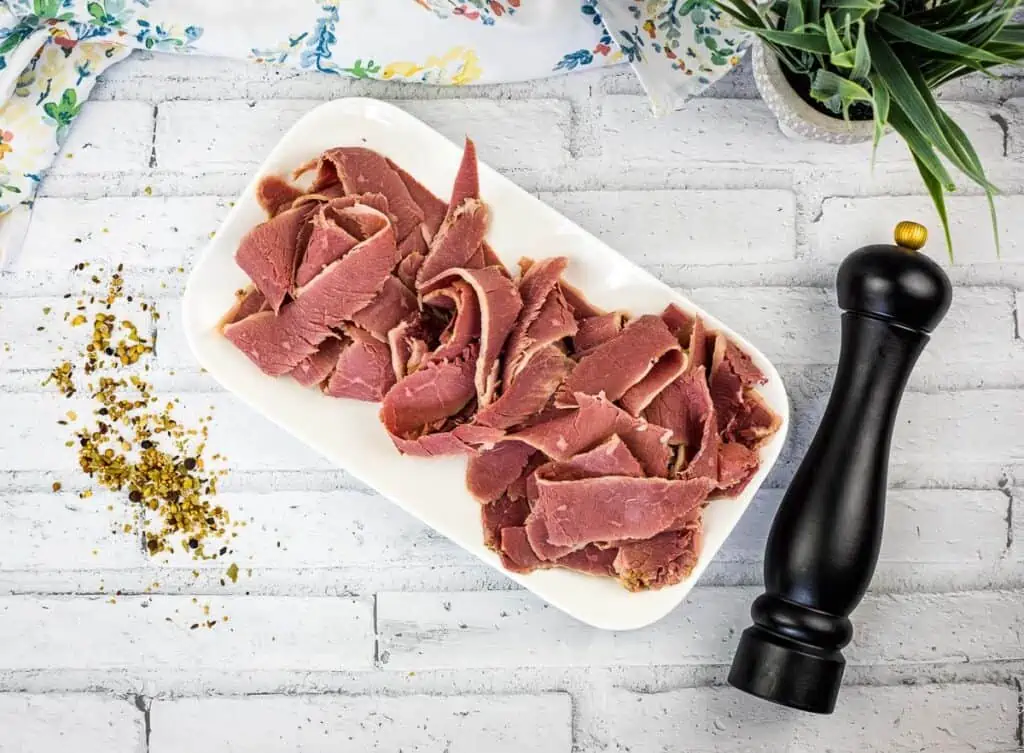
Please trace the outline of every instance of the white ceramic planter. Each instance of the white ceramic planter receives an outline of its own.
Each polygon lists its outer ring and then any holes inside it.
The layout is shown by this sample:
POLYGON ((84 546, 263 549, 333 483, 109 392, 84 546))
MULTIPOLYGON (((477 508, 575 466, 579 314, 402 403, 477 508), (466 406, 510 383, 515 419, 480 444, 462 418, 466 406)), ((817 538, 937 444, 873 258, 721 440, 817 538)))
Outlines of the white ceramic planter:
POLYGON ((849 121, 829 116, 814 108, 796 93, 785 76, 780 64, 774 54, 759 42, 755 42, 752 49, 753 69, 756 85, 765 103, 777 119, 781 131, 792 139, 822 141, 837 144, 852 144, 870 141, 873 136, 873 121, 849 121))

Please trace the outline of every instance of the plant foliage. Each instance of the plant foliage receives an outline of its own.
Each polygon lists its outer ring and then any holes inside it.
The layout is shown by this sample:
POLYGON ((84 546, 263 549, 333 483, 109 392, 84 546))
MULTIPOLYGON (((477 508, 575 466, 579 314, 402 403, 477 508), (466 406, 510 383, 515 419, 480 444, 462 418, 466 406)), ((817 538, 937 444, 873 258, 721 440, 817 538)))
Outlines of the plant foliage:
POLYGON ((874 149, 888 126, 900 134, 906 142, 941 219, 950 257, 953 253, 944 197, 955 188, 947 164, 952 166, 983 189, 988 198, 998 251, 998 233, 993 198, 997 190, 987 179, 982 164, 965 133, 941 107, 932 92, 940 86, 973 71, 992 76, 988 69, 1003 65, 1018 65, 1024 57, 1024 24, 1013 23, 1013 16, 1022 0, 774 0, 756 7, 742 0, 714 0, 726 12, 760 39, 797 81, 806 81, 806 94, 830 113, 849 119, 852 107, 870 108, 874 122, 874 149))

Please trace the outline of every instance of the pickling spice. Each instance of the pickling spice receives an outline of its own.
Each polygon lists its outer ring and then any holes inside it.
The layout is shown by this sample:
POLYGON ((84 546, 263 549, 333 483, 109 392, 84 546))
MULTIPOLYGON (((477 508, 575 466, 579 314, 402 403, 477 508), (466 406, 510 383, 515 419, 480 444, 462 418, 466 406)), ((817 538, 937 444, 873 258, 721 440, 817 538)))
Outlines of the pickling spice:
MULTIPOLYGON (((211 414, 200 418, 192 425, 186 425, 176 415, 176 401, 163 401, 143 377, 155 347, 153 325, 160 315, 150 304, 125 297, 121 265, 105 282, 98 273, 91 275, 92 291, 83 291, 75 306, 75 316, 64 319, 72 329, 89 324, 90 339, 76 357, 56 365, 43 384, 52 384, 62 396, 88 395, 92 413, 81 418, 70 410, 60 424, 75 424, 69 446, 76 447, 79 466, 100 488, 125 494, 133 509, 133 519, 116 530, 130 536, 141 530, 146 551, 151 555, 183 549, 199 560, 220 558, 231 551, 229 546, 235 525, 226 509, 216 504, 217 480, 227 471, 210 469, 204 457, 211 414), (118 317, 111 310, 123 298, 139 310, 135 318, 118 317)), ((79 495, 84 499, 93 495, 89 489, 79 495)), ((81 272, 88 264, 79 263, 74 269, 81 272)), ((54 492, 62 487, 55 482, 54 492)))

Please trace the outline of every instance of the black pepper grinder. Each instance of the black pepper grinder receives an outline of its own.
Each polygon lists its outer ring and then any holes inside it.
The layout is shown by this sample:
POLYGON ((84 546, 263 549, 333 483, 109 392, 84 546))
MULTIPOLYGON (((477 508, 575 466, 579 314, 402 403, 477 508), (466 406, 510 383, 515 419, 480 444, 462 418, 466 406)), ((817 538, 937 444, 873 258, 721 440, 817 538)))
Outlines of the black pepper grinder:
POLYGON ((768 537, 764 569, 766 591, 753 602, 751 614, 754 624, 743 632, 727 679, 733 687, 767 700, 812 713, 833 712, 846 663, 841 651, 851 641, 853 630, 849 616, 866 592, 877 562, 882 536, 890 440, 899 403, 912 368, 934 329, 949 309, 952 293, 949 279, 936 263, 918 252, 927 239, 927 229, 914 222, 900 222, 895 228, 895 245, 871 245, 853 252, 839 267, 836 284, 842 316, 842 341, 840 358, 830 398, 814 438, 781 503, 768 537))

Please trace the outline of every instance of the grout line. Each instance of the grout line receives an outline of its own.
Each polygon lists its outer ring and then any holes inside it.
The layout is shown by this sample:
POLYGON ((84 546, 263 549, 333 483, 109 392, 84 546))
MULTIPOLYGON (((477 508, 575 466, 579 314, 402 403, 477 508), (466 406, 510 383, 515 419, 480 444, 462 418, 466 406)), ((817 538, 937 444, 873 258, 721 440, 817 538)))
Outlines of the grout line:
POLYGON ((147 702, 144 696, 138 694, 134 696, 135 707, 143 713, 144 727, 144 751, 150 751, 150 741, 152 729, 151 724, 151 704, 147 702))
POLYGON ((1017 727, 1015 737, 1017 744, 1020 749, 1024 750, 1024 685, 1019 677, 1015 682, 1018 695, 1018 714, 1017 727))
POLYGON ((158 113, 159 105, 154 103, 152 110, 153 121, 151 139, 150 152, 148 165, 151 170, 157 166, 157 155, 156 148, 158 124, 158 113))
POLYGON ((1014 540, 1014 510, 1015 502, 1010 482, 1008 477, 1004 476, 998 483, 998 489, 1007 497, 1007 509, 1006 520, 1007 526, 1006 543, 1005 547, 1007 552, 1011 550, 1014 540))
POLYGON ((380 660, 380 654, 378 622, 378 594, 373 594, 372 615, 372 624, 374 645, 373 656, 373 662, 375 667, 379 669, 381 667, 380 660))

